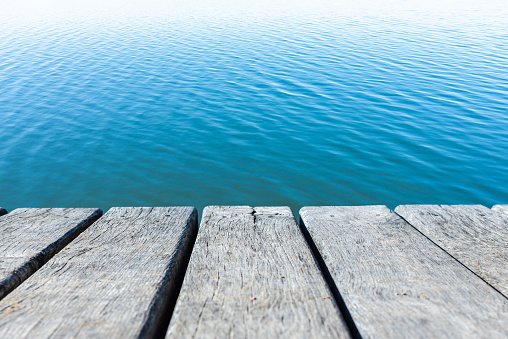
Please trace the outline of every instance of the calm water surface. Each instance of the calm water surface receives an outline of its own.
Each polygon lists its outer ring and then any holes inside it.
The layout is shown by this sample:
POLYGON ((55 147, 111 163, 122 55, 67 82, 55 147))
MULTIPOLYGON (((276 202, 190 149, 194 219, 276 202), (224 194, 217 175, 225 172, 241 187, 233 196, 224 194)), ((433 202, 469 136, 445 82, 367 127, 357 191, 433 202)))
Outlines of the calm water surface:
POLYGON ((387 1, 375 6, 366 2, 352 6, 336 1, 287 2, 195 1, 149 1, 142 6, 123 1, 97 1, 73 7, 62 1, 11 2, 0 16, 0 205, 10 210, 19 207, 84 207, 192 205, 200 209, 209 204, 290 205, 294 211, 305 205, 335 205, 431 203, 480 203, 489 206, 508 201, 508 4, 494 3, 387 1))

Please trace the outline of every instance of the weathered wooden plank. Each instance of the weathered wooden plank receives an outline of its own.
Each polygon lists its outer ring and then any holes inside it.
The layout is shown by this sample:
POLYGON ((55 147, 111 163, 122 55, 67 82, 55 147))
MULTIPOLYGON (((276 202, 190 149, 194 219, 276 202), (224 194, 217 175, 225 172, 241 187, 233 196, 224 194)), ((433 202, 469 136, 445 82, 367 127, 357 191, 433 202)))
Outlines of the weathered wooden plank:
POLYGON ((508 300, 434 244, 396 214, 384 206, 365 206, 361 207, 305 207, 300 212, 302 229, 317 252, 315 252, 325 271, 329 272, 329 280, 333 289, 337 289, 360 333, 364 337, 406 338, 449 337, 482 337, 487 338, 508 336, 508 300))
MULTIPOLYGON (((500 214, 506 220, 508 220, 508 205, 494 205, 492 208, 492 210, 500 214)), ((507 226, 508 228, 508 225, 507 226)))
POLYGON ((285 207, 231 207, 209 206, 204 210, 200 229, 179 298, 167 334, 167 338, 214 338, 237 337, 278 338, 347 337, 348 331, 328 288, 289 208, 285 207))
POLYGON ((0 300, 36 271, 78 235, 102 215, 102 210, 90 208, 72 208, 64 209, 50 208, 33 209, 17 209, 0 218, 0 300))
POLYGON ((0 338, 92 337, 115 338, 152 337, 160 331, 165 331, 184 272, 197 229, 197 211, 191 207, 169 207, 165 208, 113 208, 9 295, 0 302, 0 338))
POLYGON ((442 205, 406 205, 397 207, 395 211, 426 236, 475 273, 503 294, 508 297, 508 227, 501 217, 486 207, 479 205, 456 205, 452 206, 442 205))
POLYGON ((0 216, 4 215, 8 213, 7 210, 1 207, 0 208, 0 216))

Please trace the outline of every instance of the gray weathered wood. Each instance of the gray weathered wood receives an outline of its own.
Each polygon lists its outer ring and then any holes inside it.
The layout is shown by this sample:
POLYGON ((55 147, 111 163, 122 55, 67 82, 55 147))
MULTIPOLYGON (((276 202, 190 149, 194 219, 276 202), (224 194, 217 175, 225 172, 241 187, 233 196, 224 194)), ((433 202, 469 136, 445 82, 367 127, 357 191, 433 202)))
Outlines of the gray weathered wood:
POLYGON ((167 334, 167 338, 217 338, 236 337, 275 338, 348 337, 348 331, 328 288, 289 208, 285 207, 227 207, 211 206, 204 209, 200 229, 178 301, 167 334))
MULTIPOLYGON (((492 208, 492 210, 502 215, 502 217, 506 220, 504 221, 508 220, 508 205, 494 205, 492 208)), ((506 225, 507 226, 508 228, 508 225, 506 225)))
POLYGON ((508 334, 508 300, 408 224, 404 220, 384 206, 365 206, 361 207, 306 207, 301 210, 302 229, 313 242, 332 278, 362 337, 402 338, 455 337, 507 338, 508 334))
POLYGON ((395 212, 399 214, 413 226, 459 261, 486 281, 503 294, 508 297, 508 227, 499 215, 486 207, 481 205, 456 205, 452 206, 442 205, 404 205, 396 208, 395 212))
POLYGON ((31 275, 103 214, 100 209, 86 208, 50 209, 46 208, 36 209, 17 209, 0 218, 0 300, 4 297, 31 275))
POLYGON ((0 338, 19 338, 23 337, 44 338, 50 337, 113 338, 151 337, 166 326, 169 321, 171 302, 175 302, 178 290, 197 229, 197 211, 190 207, 169 207, 165 208, 113 208, 20 286, 0 302, 0 338))
POLYGON ((0 216, 7 214, 7 210, 1 207, 0 208, 0 216))

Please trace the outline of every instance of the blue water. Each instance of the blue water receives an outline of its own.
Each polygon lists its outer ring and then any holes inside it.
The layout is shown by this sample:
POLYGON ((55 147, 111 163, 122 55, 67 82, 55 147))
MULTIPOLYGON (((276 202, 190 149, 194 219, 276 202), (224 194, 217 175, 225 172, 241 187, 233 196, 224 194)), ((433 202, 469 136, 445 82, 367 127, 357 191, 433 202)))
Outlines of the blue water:
POLYGON ((0 205, 10 210, 19 207, 86 207, 191 205, 201 209, 208 204, 290 205, 294 211, 305 205, 408 204, 412 203, 485 204, 508 203, 508 4, 434 1, 387 1, 374 7, 374 2, 351 5, 337 1, 286 2, 208 1, 149 1, 143 5, 125 1, 97 1, 72 7, 63 1, 37 1, 28 6, 14 2, 0 16, 0 205))

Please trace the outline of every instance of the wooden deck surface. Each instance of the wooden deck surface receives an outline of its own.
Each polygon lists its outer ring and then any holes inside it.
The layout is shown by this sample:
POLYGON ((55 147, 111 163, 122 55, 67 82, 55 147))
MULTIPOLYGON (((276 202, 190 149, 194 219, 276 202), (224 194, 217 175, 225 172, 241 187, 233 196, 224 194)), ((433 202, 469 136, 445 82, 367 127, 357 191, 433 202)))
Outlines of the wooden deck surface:
POLYGON ((508 338, 508 251, 508 205, 496 205, 491 209, 478 205, 403 205, 391 211, 384 206, 328 207, 304 207, 300 212, 300 226, 288 207, 210 206, 204 209, 199 232, 196 209, 189 207, 142 208, 113 208, 101 217, 102 211, 95 209, 17 209, 0 217, 0 338, 50 338, 78 337, 131 338, 244 337, 265 338, 285 337, 394 338, 399 337, 508 338))
POLYGON ((0 300, 4 297, 32 274, 102 215, 102 211, 98 209, 54 209, 18 209, 0 218, 0 230, 1 234, 0 241, 0 300))
POLYGON ((503 294, 508 298, 508 226, 498 213, 480 205, 460 205, 456 206, 434 205, 406 205, 397 207, 395 211, 423 234, 468 268, 503 294))
POLYGON ((175 299, 178 289, 178 275, 182 275, 186 257, 190 252, 197 228, 197 214, 194 208, 113 208, 44 266, 0 302, 0 338, 95 337, 111 338, 152 337, 168 317, 168 301, 175 299))
POLYGON ((289 208, 285 207, 260 208, 215 206, 204 209, 200 230, 189 266, 169 329, 167 338, 208 338, 212 332, 216 338, 234 337, 281 338, 344 338, 349 337, 347 328, 329 290, 289 208))
POLYGON ((362 337, 409 338, 434 336, 441 337, 494 337, 500 335, 508 336, 508 319, 507 300, 482 280, 468 270, 397 215, 384 206, 363 206, 359 207, 313 207, 303 208, 300 213, 304 230, 312 240, 323 261, 337 290, 349 311, 362 337))

